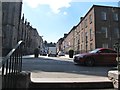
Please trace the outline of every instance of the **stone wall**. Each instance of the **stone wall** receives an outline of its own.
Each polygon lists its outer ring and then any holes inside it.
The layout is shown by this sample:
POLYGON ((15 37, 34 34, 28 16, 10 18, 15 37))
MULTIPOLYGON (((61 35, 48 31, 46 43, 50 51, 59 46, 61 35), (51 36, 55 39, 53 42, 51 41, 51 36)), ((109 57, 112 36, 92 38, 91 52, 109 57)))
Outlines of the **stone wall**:
POLYGON ((3 55, 6 55, 8 51, 12 49, 17 43, 18 39, 18 34, 19 28, 18 30, 19 26, 19 21, 21 18, 21 13, 22 3, 20 2, 2 2, 2 30, 3 34, 2 32, 3 38, 2 36, 3 41, 2 46, 4 53, 3 51, 3 55))
POLYGON ((22 6, 22 2, 2 2, 2 15, 0 16, 3 16, 2 21, 2 30, 3 34, 2 35, 3 43, 2 43, 3 55, 4 56, 16 45, 18 41, 23 40, 25 42, 25 46, 24 50, 25 54, 29 54, 33 53, 33 52, 36 47, 41 47, 39 46, 43 44, 39 43, 44 40, 40 37, 40 36, 37 31, 37 29, 33 28, 28 21, 24 19, 24 14, 22 18, 21 17, 22 6))

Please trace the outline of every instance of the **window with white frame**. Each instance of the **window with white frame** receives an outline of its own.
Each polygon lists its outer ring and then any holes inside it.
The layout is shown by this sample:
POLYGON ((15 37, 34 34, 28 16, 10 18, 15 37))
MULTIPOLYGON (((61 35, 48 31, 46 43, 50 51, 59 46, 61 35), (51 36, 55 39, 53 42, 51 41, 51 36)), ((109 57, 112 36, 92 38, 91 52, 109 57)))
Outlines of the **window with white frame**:
POLYGON ((117 38, 120 38, 120 33, 119 28, 114 28, 114 33, 117 38))
POLYGON ((71 46, 71 44, 72 43, 68 42, 68 45, 71 46))
POLYGON ((78 35, 78 44, 80 44, 80 35, 78 35))
POLYGON ((85 28, 87 28, 87 18, 84 22, 85 28))
POLYGON ((92 29, 90 29, 90 40, 92 40, 92 29))
POLYGON ((83 50, 83 46, 81 44, 81 52, 83 50))
POLYGON ((104 48, 108 48, 108 44, 107 43, 103 43, 102 46, 104 48))
POLYGON ((118 21, 118 13, 114 13, 113 16, 114 21, 118 21))
POLYGON ((83 30, 84 25, 83 27, 83 22, 81 22, 81 27, 83 30))
POLYGON ((101 14, 101 19, 103 20, 107 20, 107 16, 106 12, 102 11, 101 14))
POLYGON ((90 14, 89 18, 89 22, 91 25, 92 21, 92 14, 90 14))
POLYGON ((102 33, 105 38, 108 38, 108 32, 107 27, 102 27, 101 30, 102 33))
POLYGON ((81 35, 81 39, 83 43, 83 36, 84 36, 82 31, 81 35))
POLYGON ((94 44, 90 43, 90 50, 93 50, 93 45, 94 44))
POLYGON ((85 35, 85 41, 87 44, 88 40, 88 32, 86 32, 85 35))

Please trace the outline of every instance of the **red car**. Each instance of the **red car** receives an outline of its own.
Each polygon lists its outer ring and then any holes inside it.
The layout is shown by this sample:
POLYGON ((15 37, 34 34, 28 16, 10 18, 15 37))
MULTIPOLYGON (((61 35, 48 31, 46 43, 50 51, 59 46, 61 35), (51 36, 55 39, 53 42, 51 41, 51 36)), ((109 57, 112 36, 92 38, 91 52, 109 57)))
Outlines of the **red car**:
POLYGON ((117 60, 116 62, 117 52, 111 49, 101 48, 97 48, 99 49, 96 49, 92 51, 88 52, 90 53, 79 54, 75 55, 73 59, 75 63, 79 64, 83 64, 88 66, 101 65, 112 65, 117 66, 117 60))

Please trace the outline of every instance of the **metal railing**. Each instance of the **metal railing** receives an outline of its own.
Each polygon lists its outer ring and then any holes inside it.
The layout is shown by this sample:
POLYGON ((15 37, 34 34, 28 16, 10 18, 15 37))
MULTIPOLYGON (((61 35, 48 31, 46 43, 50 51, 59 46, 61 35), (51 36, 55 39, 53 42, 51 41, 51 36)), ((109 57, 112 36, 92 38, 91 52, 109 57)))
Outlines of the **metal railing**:
POLYGON ((22 71, 22 54, 23 42, 21 41, 19 41, 17 45, 16 44, 15 48, 12 49, 4 59, 3 57, 2 64, 2 88, 3 90, 7 88, 16 88, 17 79, 17 75, 22 71))

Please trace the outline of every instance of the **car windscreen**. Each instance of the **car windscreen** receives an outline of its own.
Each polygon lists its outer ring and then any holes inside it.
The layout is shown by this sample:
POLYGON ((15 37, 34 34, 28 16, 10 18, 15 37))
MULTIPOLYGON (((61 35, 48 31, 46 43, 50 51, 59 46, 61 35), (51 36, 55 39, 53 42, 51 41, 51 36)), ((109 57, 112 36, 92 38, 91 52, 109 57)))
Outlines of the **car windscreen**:
POLYGON ((91 53, 96 53, 100 50, 99 49, 95 49, 95 50, 88 52, 91 53))

